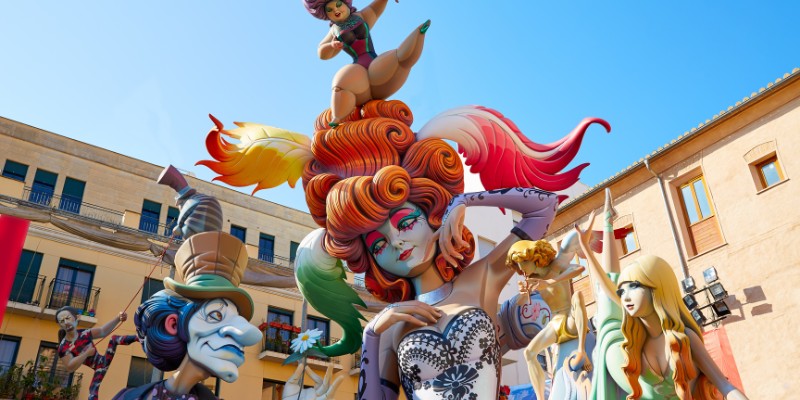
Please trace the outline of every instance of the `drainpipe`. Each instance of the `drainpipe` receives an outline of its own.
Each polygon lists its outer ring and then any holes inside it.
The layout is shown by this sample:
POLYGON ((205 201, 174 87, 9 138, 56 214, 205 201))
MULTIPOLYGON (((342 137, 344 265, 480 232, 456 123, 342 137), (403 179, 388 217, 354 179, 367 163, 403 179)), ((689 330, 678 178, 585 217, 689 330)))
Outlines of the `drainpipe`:
POLYGON ((673 239, 682 269, 684 279, 690 276, 687 264, 682 251, 682 247, 677 233, 677 229, 674 221, 672 215, 667 198, 666 192, 663 183, 662 178, 651 169, 649 159, 645 158, 644 163, 646 168, 656 179, 661 192, 662 198, 672 232, 673 239))

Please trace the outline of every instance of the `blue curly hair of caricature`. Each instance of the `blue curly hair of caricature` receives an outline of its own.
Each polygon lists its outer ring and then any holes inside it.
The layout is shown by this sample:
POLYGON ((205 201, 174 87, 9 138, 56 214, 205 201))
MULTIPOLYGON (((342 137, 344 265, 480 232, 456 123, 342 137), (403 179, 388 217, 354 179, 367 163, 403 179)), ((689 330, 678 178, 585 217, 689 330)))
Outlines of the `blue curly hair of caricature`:
POLYGON ((156 293, 138 307, 134 317, 134 321, 139 339, 150 363, 161 371, 171 371, 177 369, 186 355, 189 338, 188 324, 191 316, 202 306, 204 302, 196 302, 184 297, 169 289, 165 289, 156 293), (177 330, 177 335, 170 334, 165 327, 165 322, 168 316, 176 313, 178 317, 177 330))

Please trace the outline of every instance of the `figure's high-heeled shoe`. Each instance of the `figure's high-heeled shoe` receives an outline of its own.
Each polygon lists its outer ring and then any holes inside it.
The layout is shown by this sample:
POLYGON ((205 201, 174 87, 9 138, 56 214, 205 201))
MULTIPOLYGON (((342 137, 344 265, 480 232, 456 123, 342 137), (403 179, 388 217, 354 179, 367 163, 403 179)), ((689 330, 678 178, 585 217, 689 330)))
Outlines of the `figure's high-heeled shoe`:
POLYGON ((419 31, 421 34, 425 34, 429 28, 431 24, 431 20, 430 19, 425 22, 422 25, 419 29, 419 31))

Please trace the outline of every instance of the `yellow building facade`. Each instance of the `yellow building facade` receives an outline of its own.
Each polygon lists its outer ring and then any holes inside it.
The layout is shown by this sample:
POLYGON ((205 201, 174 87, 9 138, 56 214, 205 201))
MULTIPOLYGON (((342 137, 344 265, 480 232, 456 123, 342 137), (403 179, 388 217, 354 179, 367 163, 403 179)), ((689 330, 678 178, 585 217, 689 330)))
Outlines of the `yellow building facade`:
MULTIPOLYGON (((589 213, 602 211, 605 189, 610 189, 618 215, 614 225, 615 229, 627 228, 624 237, 616 241, 622 268, 641 255, 656 255, 670 262, 679 280, 692 277, 696 286, 683 292, 694 296, 690 299, 684 298, 704 327, 707 347, 728 378, 751 399, 789 399, 798 397, 800 385, 790 374, 800 367, 800 340, 794 332, 800 321, 800 253, 796 245, 800 239, 800 211, 795 204, 800 192, 797 181, 800 164, 800 70, 796 69, 723 111, 580 196, 561 206, 547 239, 556 244, 577 223, 585 224, 589 213)), ((587 277, 575 281, 575 289, 584 291, 591 304, 592 297, 587 277)), ((601 230, 599 217, 593 229, 601 230)))
MULTIPOLYGON (((93 370, 83 365, 71 379, 54 360, 58 327, 54 319, 55 310, 66 304, 86 312, 80 318, 79 328, 97 327, 114 318, 128 305, 129 318, 113 334, 136 334, 132 316, 143 298, 163 288, 162 280, 170 275, 170 266, 159 264, 154 253, 169 243, 170 228, 177 216, 174 190, 154 182, 164 166, 154 165, 0 117, 0 169, 0 213, 24 216, 32 220, 5 317, 0 328, 0 369, 30 361, 60 384, 82 382, 78 398, 87 398, 93 370), (86 239, 87 235, 113 236, 111 243, 86 239), (152 244, 152 251, 142 247, 152 244)), ((251 257, 248 268, 283 282, 292 282, 294 252, 305 235, 317 228, 309 214, 189 177, 189 184, 201 193, 215 196, 222 205, 225 231, 243 239, 251 257)), ((252 325, 266 324, 262 343, 246 349, 246 361, 240 369, 240 378, 234 383, 219 382, 220 397, 230 399, 279 399, 282 386, 294 371, 294 366, 281 366, 289 351, 286 342, 302 324, 303 302, 299 290, 284 284, 277 287, 242 285, 251 295, 255 304, 252 325)), ((109 399, 120 389, 162 378, 162 374, 148 365, 140 345, 120 346, 100 389, 100 399, 109 399)), ((334 398, 351 400, 355 396, 358 372, 358 356, 345 356, 329 361, 309 360, 311 367, 322 376, 328 365, 348 376, 339 387, 334 398)), ((306 326, 325 330, 324 338, 330 343, 342 336, 341 329, 308 306, 306 326)), ((367 301, 372 299, 360 286, 356 286, 367 301)), ((99 353, 105 351, 106 340, 97 345, 99 353)), ((217 383, 211 378, 206 384, 214 390, 217 383)))

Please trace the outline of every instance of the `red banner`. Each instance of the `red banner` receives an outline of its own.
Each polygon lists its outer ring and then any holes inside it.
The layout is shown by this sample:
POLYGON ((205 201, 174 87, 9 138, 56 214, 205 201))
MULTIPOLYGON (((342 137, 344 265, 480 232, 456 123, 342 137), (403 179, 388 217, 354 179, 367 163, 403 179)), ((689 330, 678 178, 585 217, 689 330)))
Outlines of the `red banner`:
POLYGON ((704 340, 706 349, 711 357, 731 384, 740 390, 744 393, 741 380, 727 335, 726 331, 724 327, 704 332, 704 340))
POLYGON ((15 277, 19 261, 29 226, 29 221, 24 219, 0 214, 0 323, 2 323, 7 304, 15 277))

